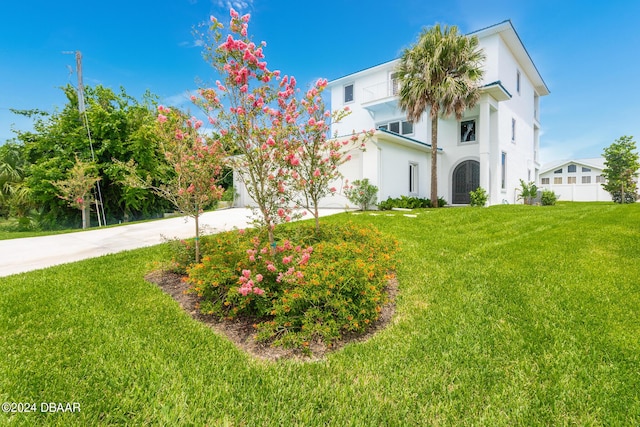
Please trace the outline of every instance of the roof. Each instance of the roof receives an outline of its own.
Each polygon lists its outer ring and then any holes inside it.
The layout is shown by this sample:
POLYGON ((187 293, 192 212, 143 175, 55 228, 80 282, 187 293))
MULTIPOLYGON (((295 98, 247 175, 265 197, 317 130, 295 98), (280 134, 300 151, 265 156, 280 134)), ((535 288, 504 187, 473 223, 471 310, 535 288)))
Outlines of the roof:
MULTIPOLYGON (((377 129, 374 134, 378 139, 387 141, 424 150, 431 150, 433 145, 411 138, 407 137, 403 135, 383 129, 377 129)), ((438 148, 439 153, 443 151, 442 148, 438 148)))
MULTIPOLYGON (((523 70, 532 82, 537 93, 541 96, 548 95, 550 92, 529 54, 512 24, 510 19, 502 22, 467 34, 467 36, 476 36, 480 39, 486 37, 496 34, 500 35, 521 65, 523 70)), ((380 68, 391 68, 400 60, 397 58, 392 60, 378 64, 332 80, 327 84, 331 86, 343 83, 347 80, 355 79, 361 73, 368 73, 380 68)))
POLYGON ((601 170, 605 168, 604 162, 604 158, 600 157, 596 158, 576 159, 566 160, 562 160, 546 163, 542 166, 539 173, 541 174, 572 164, 589 167, 595 169, 599 169, 601 170))

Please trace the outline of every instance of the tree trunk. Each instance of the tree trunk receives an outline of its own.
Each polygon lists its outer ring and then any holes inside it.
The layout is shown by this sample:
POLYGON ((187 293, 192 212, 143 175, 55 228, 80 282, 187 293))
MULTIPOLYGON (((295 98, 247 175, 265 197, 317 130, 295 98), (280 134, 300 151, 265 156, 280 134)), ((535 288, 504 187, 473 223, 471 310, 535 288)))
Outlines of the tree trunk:
POLYGON ((315 202, 314 207, 315 224, 316 234, 318 234, 320 229, 319 220, 319 211, 317 202, 315 202))
POLYGON ((199 228, 199 213, 196 213, 195 218, 194 216, 195 222, 195 262, 196 264, 200 262, 200 242, 199 235, 200 237, 199 228))
POLYGON ((432 113, 431 128, 432 161, 431 162, 431 201, 434 208, 438 208, 438 190, 437 167, 437 144, 438 122, 438 118, 437 114, 432 113))

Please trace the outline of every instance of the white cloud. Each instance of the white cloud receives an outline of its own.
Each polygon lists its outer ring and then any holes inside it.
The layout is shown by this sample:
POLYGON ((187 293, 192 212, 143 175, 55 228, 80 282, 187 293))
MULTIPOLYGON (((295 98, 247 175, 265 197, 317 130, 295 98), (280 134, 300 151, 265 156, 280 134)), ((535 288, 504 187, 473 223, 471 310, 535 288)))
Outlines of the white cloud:
POLYGON ((211 0, 219 7, 228 10, 232 8, 238 12, 243 12, 249 9, 253 6, 253 0, 211 0))

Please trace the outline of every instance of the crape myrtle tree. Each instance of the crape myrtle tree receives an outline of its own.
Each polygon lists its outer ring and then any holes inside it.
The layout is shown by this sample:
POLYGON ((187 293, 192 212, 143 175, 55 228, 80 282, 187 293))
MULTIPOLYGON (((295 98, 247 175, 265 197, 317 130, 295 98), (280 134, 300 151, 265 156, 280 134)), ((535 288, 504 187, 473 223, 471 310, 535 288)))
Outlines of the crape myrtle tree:
POLYGON ((95 185, 100 180, 94 163, 83 161, 76 157, 75 162, 67 174, 67 178, 53 182, 52 185, 58 190, 58 197, 66 201, 72 207, 81 211, 82 219, 82 228, 85 229, 89 227, 89 218, 90 206, 95 200, 92 193, 95 185))
POLYGON ((606 178, 606 182, 602 184, 603 188, 611 194, 614 201, 618 203, 633 203, 637 198, 637 184, 636 180, 640 166, 639 157, 637 152, 636 143, 631 136, 622 136, 604 150, 605 166, 602 175, 606 178))
POLYGON ((158 109, 157 124, 157 133, 159 137, 159 155, 164 158, 171 168, 161 181, 157 182, 156 177, 141 175, 133 161, 126 163, 113 160, 126 172, 125 181, 129 187, 149 189, 172 204, 181 213, 194 219, 195 227, 195 262, 200 263, 200 226, 199 221, 201 213, 219 200, 224 192, 223 188, 218 184, 223 170, 223 153, 219 137, 208 135, 201 131, 203 122, 194 117, 190 117, 179 110, 160 105, 158 109))
POLYGON ((266 43, 255 44, 248 35, 249 15, 241 16, 232 8, 229 29, 230 33, 223 37, 224 26, 213 16, 207 32, 199 34, 205 47, 203 56, 221 77, 213 87, 200 88, 198 95, 191 99, 206 113, 228 156, 230 165, 237 171, 258 211, 257 223, 267 230, 270 245, 275 250, 275 229, 277 225, 289 221, 298 214, 297 206, 313 207, 317 218, 317 203, 320 197, 336 191, 327 184, 339 176, 336 168, 349 158, 345 144, 327 140, 328 120, 342 118, 344 112, 333 114, 325 112, 320 96, 326 85, 326 80, 319 79, 302 100, 297 99, 297 79, 269 69, 263 52, 266 43), (301 196, 296 193, 301 190, 307 191, 301 196))
POLYGON ((431 200, 434 207, 438 207, 437 180, 437 150, 438 120, 440 116, 445 118, 453 114, 459 120, 467 109, 472 108, 479 98, 479 83, 483 75, 481 67, 485 57, 479 48, 477 37, 469 37, 459 34, 456 26, 442 26, 438 24, 423 31, 414 45, 404 50, 397 68, 398 79, 400 84, 399 107, 406 112, 409 120, 418 121, 425 111, 429 111, 431 120, 431 144, 432 148, 431 165, 431 200))

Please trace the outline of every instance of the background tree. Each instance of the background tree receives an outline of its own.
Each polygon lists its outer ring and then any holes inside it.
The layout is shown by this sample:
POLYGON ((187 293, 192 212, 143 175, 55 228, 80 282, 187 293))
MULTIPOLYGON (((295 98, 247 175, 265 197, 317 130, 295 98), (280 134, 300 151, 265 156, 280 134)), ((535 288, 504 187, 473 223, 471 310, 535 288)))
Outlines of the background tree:
POLYGON ((431 165, 431 199, 434 207, 438 207, 437 172, 437 150, 438 116, 447 117, 454 114, 459 121, 465 110, 474 107, 479 97, 479 83, 483 75, 481 67, 485 57, 479 48, 477 37, 468 37, 459 34, 456 26, 442 26, 438 24, 423 31, 414 45, 404 50, 397 68, 397 73, 400 84, 399 105, 402 111, 406 112, 408 120, 418 122, 425 111, 429 111, 431 120, 431 144, 432 148, 431 165))
POLYGON ((72 207, 81 211, 82 219, 82 228, 85 229, 89 227, 90 223, 90 207, 92 203, 96 201, 92 194, 96 184, 101 178, 97 176, 97 172, 94 164, 90 162, 86 162, 82 161, 76 157, 74 166, 69 170, 67 178, 53 182, 52 185, 58 190, 58 197, 66 201, 72 207))
MULTIPOLYGON (((96 169, 102 185, 104 207, 108 222, 158 216, 168 208, 168 203, 149 190, 131 189, 120 183, 122 171, 112 166, 112 157, 124 161, 134 159, 145 173, 153 174, 167 166, 163 157, 157 157, 158 138, 154 131, 156 116, 155 110, 156 102, 154 97, 147 92, 140 103, 128 95, 122 88, 118 95, 110 89, 98 86, 85 88, 86 112, 94 148, 96 169)), ((34 131, 17 132, 17 139, 23 148, 25 164, 25 184, 30 190, 33 202, 39 211, 42 227, 53 228, 77 224, 79 214, 58 197, 57 190, 51 183, 65 178, 68 170, 73 166, 76 154, 80 159, 91 159, 87 132, 82 123, 78 110, 77 91, 69 85, 62 88, 68 101, 64 108, 49 115, 15 111, 34 118, 34 131)))
POLYGON ((605 166, 602 175, 606 178, 606 182, 602 184, 603 188, 611 194, 615 202, 620 203, 633 203, 637 198, 637 184, 636 180, 640 166, 639 156, 637 152, 636 143, 631 136, 622 136, 604 150, 605 166))

